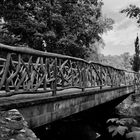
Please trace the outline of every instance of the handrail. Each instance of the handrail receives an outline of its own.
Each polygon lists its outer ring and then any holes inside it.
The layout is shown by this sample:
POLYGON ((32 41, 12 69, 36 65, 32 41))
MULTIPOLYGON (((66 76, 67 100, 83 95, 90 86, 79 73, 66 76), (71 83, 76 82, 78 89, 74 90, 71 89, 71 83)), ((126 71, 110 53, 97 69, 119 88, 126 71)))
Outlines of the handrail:
MULTIPOLYGON (((107 66, 113 68, 117 70, 124 70, 124 69, 115 68, 115 67, 109 65, 98 63, 100 62, 96 63, 98 62, 89 61, 89 62, 83 59, 79 58, 66 55, 58 54, 54 53, 46 52, 41 51, 30 48, 24 47, 19 47, 11 46, 0 43, 0 48, 1 52, 3 50, 11 52, 14 52, 24 54, 33 55, 45 57, 50 57, 54 58, 54 57, 62 59, 70 59, 80 61, 87 63, 99 64, 99 65, 103 66, 107 66)), ((136 72, 132 71, 125 70, 126 71, 135 73, 136 72)))
MULTIPOLYGON (((40 51, 25 47, 15 47, 7 45, 0 44, 0 93, 6 93, 6 95, 11 95, 16 93, 17 94, 21 92, 28 93, 44 92, 48 92, 52 91, 52 95, 56 95, 56 91, 71 88, 80 88, 84 91, 88 88, 93 88, 98 87, 102 88, 108 86, 114 87, 118 87, 124 85, 134 85, 134 83, 139 82, 140 77, 138 73, 131 71, 124 70, 112 67, 112 66, 102 64, 94 62, 89 62, 80 58, 73 57, 64 55, 40 51)), ((4 94, 0 94, 1 97, 4 94)))

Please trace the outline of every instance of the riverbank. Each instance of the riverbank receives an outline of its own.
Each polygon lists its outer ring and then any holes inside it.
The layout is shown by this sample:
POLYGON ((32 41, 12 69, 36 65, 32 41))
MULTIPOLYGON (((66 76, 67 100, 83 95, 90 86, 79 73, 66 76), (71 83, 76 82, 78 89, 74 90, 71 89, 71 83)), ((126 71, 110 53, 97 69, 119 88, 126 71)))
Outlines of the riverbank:
POLYGON ((140 140, 140 95, 131 95, 120 104, 116 107, 117 113, 120 116, 117 118, 111 118, 107 121, 108 127, 107 126, 108 132, 112 137, 112 140, 121 140, 119 139, 126 140, 140 140))
POLYGON ((0 140, 39 140, 36 136, 31 129, 29 129, 27 122, 25 120, 18 110, 14 109, 7 111, 1 111, 0 114, 0 140))

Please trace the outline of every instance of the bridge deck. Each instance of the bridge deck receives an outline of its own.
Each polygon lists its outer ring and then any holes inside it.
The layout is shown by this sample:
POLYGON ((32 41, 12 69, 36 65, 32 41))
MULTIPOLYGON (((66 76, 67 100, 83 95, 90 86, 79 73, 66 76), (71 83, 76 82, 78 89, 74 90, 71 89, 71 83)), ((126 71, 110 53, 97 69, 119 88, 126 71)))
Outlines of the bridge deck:
POLYGON ((54 96, 53 97, 51 91, 50 93, 24 94, 19 94, 7 97, 1 97, 0 100, 0 110, 8 110, 14 108, 18 109, 27 121, 30 127, 32 128, 40 126, 54 121, 71 115, 91 108, 98 105, 111 101, 123 96, 131 94, 135 92, 134 86, 133 85, 126 86, 116 87, 112 88, 106 87, 102 89, 96 88, 90 88, 86 89, 83 93, 80 89, 69 89, 61 91, 58 91, 56 95, 54 96))
MULTIPOLYGON (((86 88, 84 92, 81 91, 83 90, 76 88, 71 88, 59 91, 56 92, 58 93, 54 96, 52 96, 52 92, 43 93, 41 92, 42 93, 37 92, 31 93, 33 92, 26 93, 22 93, 22 91, 14 95, 3 96, 2 95, 1 93, 0 95, 1 96, 0 99, 0 110, 4 110, 7 109, 15 107, 10 105, 15 105, 16 107, 16 104, 21 103, 22 103, 26 106, 27 104, 25 103, 30 102, 32 105, 34 101, 39 101, 43 99, 46 99, 51 100, 57 97, 58 99, 58 97, 62 99, 62 98, 69 97, 69 98, 72 97, 85 95, 92 92, 92 94, 102 93, 103 92, 113 90, 117 88, 115 87, 113 88, 109 86, 107 86, 102 89, 99 88, 101 87, 91 88, 86 88)), ((122 86, 122 88, 123 88, 127 86, 122 86)), ((118 88, 120 88, 119 86, 118 88)))

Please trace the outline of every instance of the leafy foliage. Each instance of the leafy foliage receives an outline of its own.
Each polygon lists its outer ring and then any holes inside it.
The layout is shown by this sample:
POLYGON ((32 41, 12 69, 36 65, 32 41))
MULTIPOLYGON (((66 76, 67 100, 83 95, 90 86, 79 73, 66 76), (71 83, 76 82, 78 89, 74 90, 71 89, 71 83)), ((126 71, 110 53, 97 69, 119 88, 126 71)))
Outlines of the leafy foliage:
POLYGON ((140 140, 140 131, 133 131, 131 132, 130 132, 126 134, 126 138, 129 139, 131 138, 133 140, 140 140))
POLYGON ((132 125, 137 125, 138 124, 137 120, 136 120, 133 118, 120 118, 122 119, 114 118, 110 118, 112 119, 108 119, 106 123, 109 125, 121 125, 125 126, 132 125))
POLYGON ((117 118, 110 118, 112 119, 108 119, 106 123, 108 124, 112 124, 110 125, 114 124, 118 124, 119 123, 119 119, 117 118))
POLYGON ((137 125, 138 124, 137 120, 136 120, 133 118, 122 118, 121 120, 120 118, 120 122, 124 125, 126 126, 133 125, 137 125))
POLYGON ((114 67, 122 69, 131 70, 132 68, 132 63, 131 65, 132 61, 132 56, 128 53, 127 52, 120 55, 113 55, 115 56, 111 55, 105 56, 104 55, 100 55, 100 62, 104 64, 113 66, 114 67))
POLYGON ((140 131, 140 127, 133 126, 131 129, 133 131, 140 131))
POLYGON ((107 122, 108 127, 108 131, 114 139, 114 137, 120 138, 119 137, 123 139, 126 137, 126 138, 130 138, 135 137, 135 138, 139 137, 139 133, 135 134, 136 131, 139 131, 140 133, 140 128, 136 127, 131 127, 137 125, 138 123, 135 119, 131 118, 124 118, 120 119, 116 118, 110 118, 112 119, 108 119, 107 122), (135 133, 132 133, 133 132, 135 133))
POLYGON ((127 126, 124 126, 124 121, 121 120, 117 118, 112 118, 107 120, 108 128, 108 132, 111 133, 112 137, 119 135, 124 136, 124 135, 127 131, 128 130, 127 126))
POLYGON ((137 95, 137 99, 134 101, 132 100, 132 96, 130 96, 123 102, 124 103, 118 106, 120 107, 116 109, 121 111, 118 112, 122 111, 122 108, 126 109, 127 107, 127 112, 126 112, 122 114, 119 115, 122 117, 127 116, 124 118, 112 118, 108 120, 107 119, 107 124, 109 135, 109 136, 113 138, 112 139, 116 140, 117 139, 122 140, 120 139, 124 140, 128 140, 126 139, 133 140, 139 140, 140 138, 140 132, 139 121, 138 114, 139 110, 136 111, 137 113, 134 112, 135 108, 132 107, 137 106, 139 106, 139 99, 137 95), (127 129, 125 133, 123 133, 123 130, 121 131, 117 130, 118 126, 128 127, 127 128, 127 129), (129 116, 134 116, 131 118, 132 117, 127 118, 129 116), (122 133, 121 134, 119 132, 122 132, 122 133), (122 134, 124 134, 124 135, 120 135, 122 134), (132 111, 133 109, 133 113, 132 111))
POLYGON ((90 50, 95 42, 102 40, 101 35, 105 32, 112 29, 113 20, 109 18, 104 18, 101 11, 103 3, 99 0, 40 0, 0 0, 0 17, 5 22, 1 22, 2 24, 0 34, 1 42, 5 44, 14 45, 25 45, 29 47, 44 51, 54 52, 63 54, 72 55, 72 56, 86 58, 90 50), (42 41, 45 41, 45 45, 43 45, 42 41))
POLYGON ((109 132, 112 133, 112 137, 116 136, 118 134, 122 136, 125 134, 128 129, 126 126, 120 126, 122 125, 117 126, 111 125, 113 126, 109 126, 108 129, 109 132))
POLYGON ((140 8, 138 6, 134 5, 128 5, 130 6, 125 9, 121 10, 121 13, 126 13, 126 15, 130 18, 136 18, 137 19, 137 23, 140 24, 140 8))

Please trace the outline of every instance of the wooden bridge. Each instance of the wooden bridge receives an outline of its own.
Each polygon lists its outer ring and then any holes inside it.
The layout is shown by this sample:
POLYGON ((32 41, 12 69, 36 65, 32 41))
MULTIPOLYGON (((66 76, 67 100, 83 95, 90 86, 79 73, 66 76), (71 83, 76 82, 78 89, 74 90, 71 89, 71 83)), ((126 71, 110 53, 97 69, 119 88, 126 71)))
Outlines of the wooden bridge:
POLYGON ((37 127, 71 115, 88 109, 110 101, 120 97, 128 95, 136 92, 136 89, 139 84, 140 74, 130 71, 123 70, 97 63, 93 62, 88 62, 82 59, 63 55, 44 52, 22 47, 14 47, 0 44, 0 110, 7 110, 15 108, 21 112, 31 128, 37 127))

